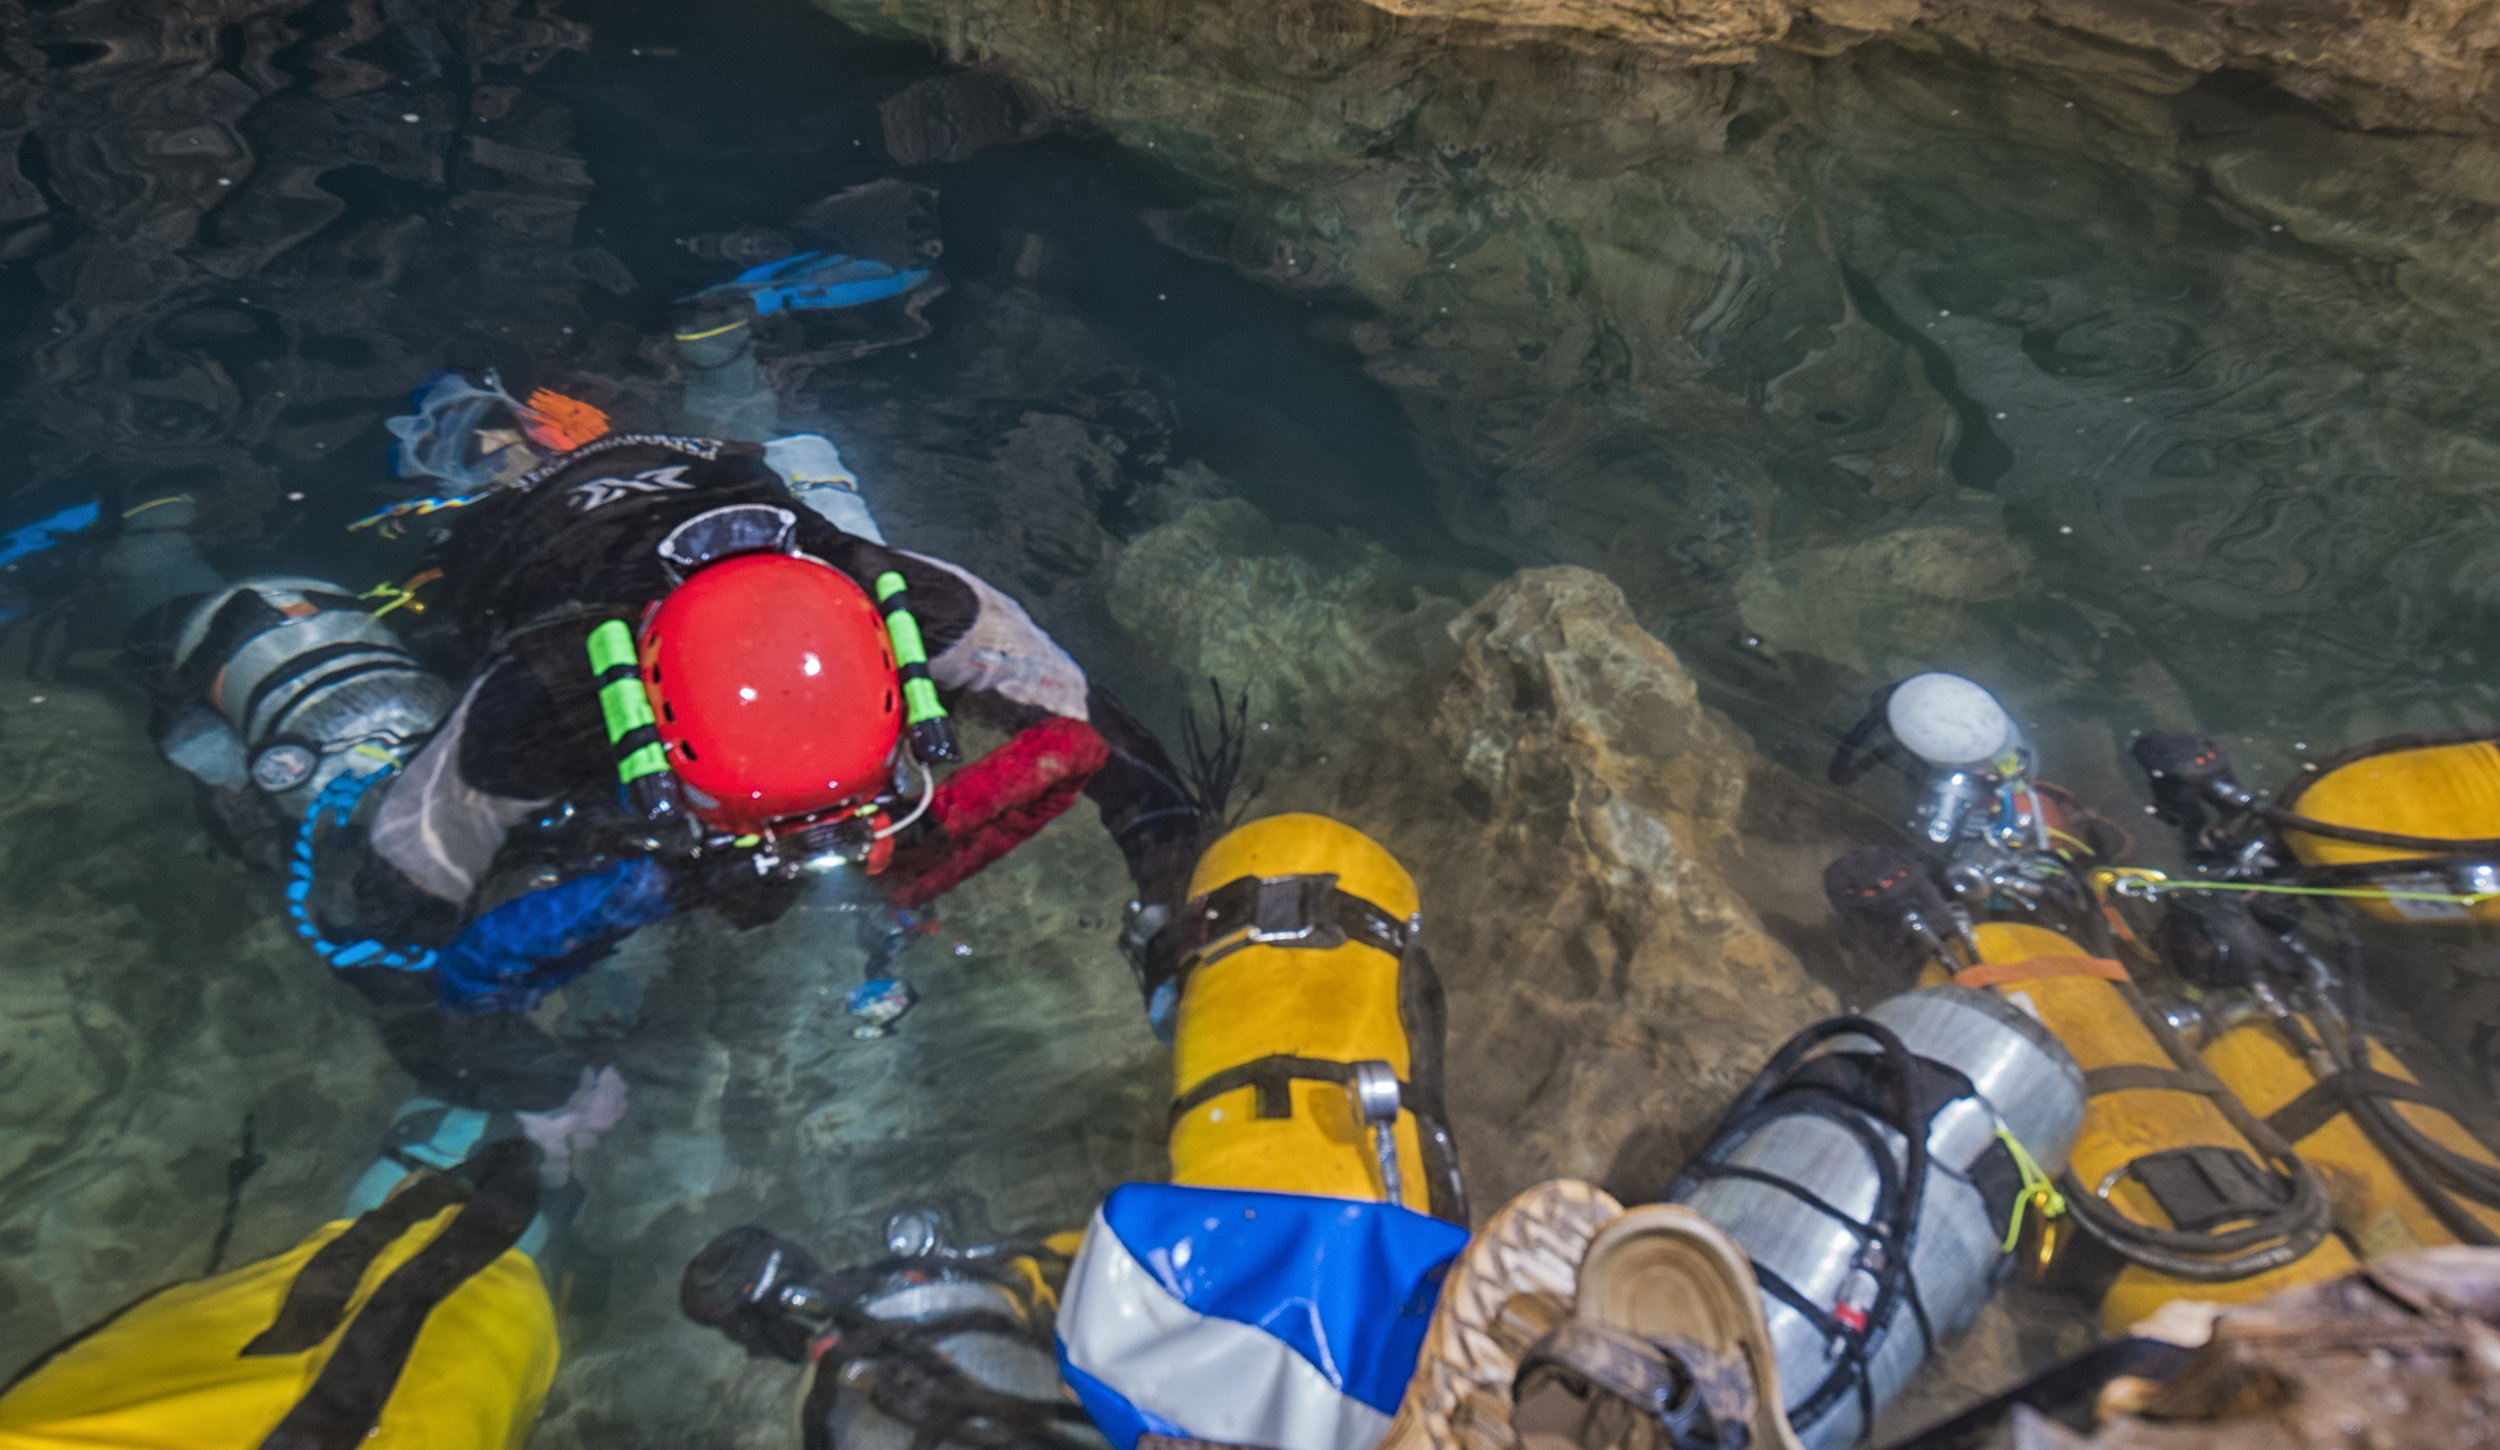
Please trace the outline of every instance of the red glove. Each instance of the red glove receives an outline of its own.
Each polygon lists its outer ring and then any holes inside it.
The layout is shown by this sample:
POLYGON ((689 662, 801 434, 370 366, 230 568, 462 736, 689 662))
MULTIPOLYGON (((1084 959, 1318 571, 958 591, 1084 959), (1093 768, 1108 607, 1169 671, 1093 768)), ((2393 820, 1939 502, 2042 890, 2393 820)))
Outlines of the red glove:
POLYGON ((1085 722, 1054 716, 1019 733, 1005 745, 956 772, 936 788, 926 819, 937 827, 936 837, 901 850, 882 880, 891 903, 907 909, 924 905, 1012 850, 1069 807, 1109 757, 1104 739, 1085 722))

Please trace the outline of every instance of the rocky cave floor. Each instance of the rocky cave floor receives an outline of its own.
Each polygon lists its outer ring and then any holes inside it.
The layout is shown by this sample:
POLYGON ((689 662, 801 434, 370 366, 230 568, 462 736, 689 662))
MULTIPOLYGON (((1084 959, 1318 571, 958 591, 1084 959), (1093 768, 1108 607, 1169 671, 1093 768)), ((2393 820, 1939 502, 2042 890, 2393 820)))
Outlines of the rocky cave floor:
MULTIPOLYGON (((407 556, 337 529, 373 506, 378 420, 437 362, 502 363, 514 378, 594 388, 627 421, 668 421, 665 299, 721 267, 692 254, 881 178, 929 193, 868 206, 904 252, 945 221, 949 293, 926 310, 773 339, 785 419, 833 428, 895 541, 965 563, 1019 596, 1099 676, 1168 729, 1210 676, 1251 692, 1246 811, 1325 810, 1376 834, 1414 870, 1452 1007, 1451 1108, 1478 1209, 1560 1173, 1654 1197, 1772 1047, 1805 1022, 1895 990, 1824 906, 1822 865, 1891 831, 1893 802, 1815 784, 1820 758, 1878 680, 1936 665, 2003 680, 2060 781, 2119 815, 2139 800, 2121 749, 2129 728, 2203 723, 2280 779, 2289 745, 2484 719, 2485 505, 2500 167, 2441 45, 2340 51, 2041 11, 2012 22, 1910 3, 1810 24, 1771 4, 1725 35, 1590 35, 1463 5, 1082 0, 1049 11, 1008 0, 819 1, 874 44, 787 0, 737 0, 733 25, 628 0, 375 6, 215 0, 170 29, 111 4, 52 6, 25 31, 42 56, 1 76, 17 169, 0 168, 0 295, 19 491, 174 484, 195 491, 220 562, 387 578, 407 556), (750 73, 774 124, 710 130, 702 102, 750 73), (627 225, 637 207, 667 214, 700 247, 627 225), (1142 166, 1154 198, 1100 179, 1142 166), (776 195, 719 200, 758 173, 776 195)), ((1084 807, 942 904, 941 928, 899 964, 924 998, 893 1039, 854 1041, 840 999, 862 970, 848 918, 820 908, 741 936, 699 916, 648 930, 546 1009, 560 1029, 610 1044, 633 1089, 631 1114, 583 1168, 586 1203, 550 1264, 568 1355, 534 1446, 784 1445, 791 1377, 679 1319, 678 1269, 719 1228, 764 1222, 840 1260, 866 1252, 891 1208, 935 1200, 967 1236, 1076 1225, 1108 1185, 1158 1173, 1167 1068, 1111 943, 1126 881, 1084 807)), ((357 999, 289 940, 273 883, 250 878, 146 744, 144 702, 77 619, 0 642, 0 1372, 136 1294, 207 1265, 246 1138, 264 1160, 237 1193, 228 1264, 278 1249, 329 1215, 405 1093, 357 999)), ((2077 1347, 2089 1314, 2049 1290, 2009 1289, 1886 1415, 1906 1430, 2077 1347)), ((2468 937, 2392 955, 2388 997, 2447 1008, 2422 1026, 2443 1063, 2463 1063, 2500 1006, 2491 948, 2468 937)))

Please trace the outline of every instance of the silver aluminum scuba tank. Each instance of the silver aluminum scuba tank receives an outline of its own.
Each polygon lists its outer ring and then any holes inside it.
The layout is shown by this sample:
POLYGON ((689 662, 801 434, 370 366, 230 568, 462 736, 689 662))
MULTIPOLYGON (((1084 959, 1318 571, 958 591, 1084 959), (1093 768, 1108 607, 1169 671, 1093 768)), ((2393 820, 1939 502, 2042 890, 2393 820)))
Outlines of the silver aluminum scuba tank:
MULTIPOLYGON (((1012 1332, 1008 1326, 1023 1323, 1029 1311, 1007 1287, 973 1278, 942 1277, 942 1270, 928 1282, 900 1285, 861 1301, 859 1312, 903 1330, 922 1328, 921 1348, 984 1391, 1046 1411, 1065 1399, 1054 1352, 1033 1337, 1012 1332), (952 1323, 964 1326, 950 1333, 936 1327, 952 1323)), ((841 1358, 836 1368, 819 1361, 819 1374, 832 1374, 838 1382, 829 1395, 820 1384, 811 1398, 814 1423, 804 1426, 810 1441, 842 1450, 914 1450, 915 1446, 959 1447, 969 1443, 946 1436, 944 1422, 915 1424, 890 1412, 878 1400, 895 1395, 892 1386, 879 1395, 880 1380, 908 1368, 884 1354, 861 1358, 841 1358)), ((920 1397, 905 1389, 906 1400, 920 1397)), ((939 1389, 934 1400, 949 1398, 939 1389)))
POLYGON ((1896 1394, 1942 1337, 1966 1325, 2011 1266, 2005 1244, 2030 1179, 2007 1135, 2051 1178, 2064 1167, 2086 1106, 2082 1073, 2064 1047, 2040 1024, 1994 993, 1944 985, 1901 994, 1857 1016, 1818 1024, 1784 1047, 1670 1192, 1736 1237, 1757 1268, 1792 1426, 1809 1450, 1840 1450, 1865 1438, 1876 1411, 1896 1394), (1925 1125, 1917 1145, 1897 1124, 1925 1125))
POLYGON ((680 1283, 680 1307, 691 1320, 719 1330, 750 1353, 812 1366, 797 1409, 804 1450, 1102 1450, 1104 1442, 1065 1395, 1051 1330, 1056 1299, 1044 1286, 1037 1245, 958 1248, 948 1244, 944 1216, 931 1208, 899 1212, 887 1224, 888 1259, 841 1273, 828 1272, 801 1246, 754 1225, 731 1229, 698 1253, 680 1283))
POLYGON ((419 666, 393 631, 340 585, 312 578, 271 577, 242 581, 208 598, 188 615, 175 641, 174 665, 184 681, 205 698, 240 738, 252 783, 291 813, 300 814, 324 786, 343 773, 370 774, 432 732, 457 702, 453 686, 419 666))

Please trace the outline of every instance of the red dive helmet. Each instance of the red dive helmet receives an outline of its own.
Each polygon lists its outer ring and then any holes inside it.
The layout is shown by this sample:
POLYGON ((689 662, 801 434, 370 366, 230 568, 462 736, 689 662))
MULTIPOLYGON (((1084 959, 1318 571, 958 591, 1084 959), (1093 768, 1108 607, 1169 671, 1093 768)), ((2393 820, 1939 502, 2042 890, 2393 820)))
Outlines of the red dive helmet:
POLYGON ((699 568, 657 605, 640 635, 640 663, 663 746, 697 819, 716 829, 746 833, 880 794, 890 782, 890 763, 903 721, 900 682, 883 618, 862 588, 826 563, 786 554, 755 552, 699 568))

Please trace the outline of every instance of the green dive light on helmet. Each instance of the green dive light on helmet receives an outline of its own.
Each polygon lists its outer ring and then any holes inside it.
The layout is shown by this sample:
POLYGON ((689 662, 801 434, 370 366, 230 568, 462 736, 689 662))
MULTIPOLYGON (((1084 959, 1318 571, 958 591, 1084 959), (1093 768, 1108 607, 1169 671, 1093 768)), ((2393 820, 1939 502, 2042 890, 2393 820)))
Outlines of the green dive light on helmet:
POLYGON ((928 659, 917 621, 910 609, 907 586, 900 572, 886 571, 876 578, 876 596, 884 615, 904 694, 908 734, 914 755, 926 765, 954 761, 961 755, 953 725, 940 701, 928 669, 928 659))
POLYGON ((641 819, 654 823, 677 820, 683 815, 677 779, 669 766, 640 669, 638 652, 630 628, 620 620, 607 620, 591 632, 586 643, 609 740, 616 754, 616 769, 625 803, 641 819))

